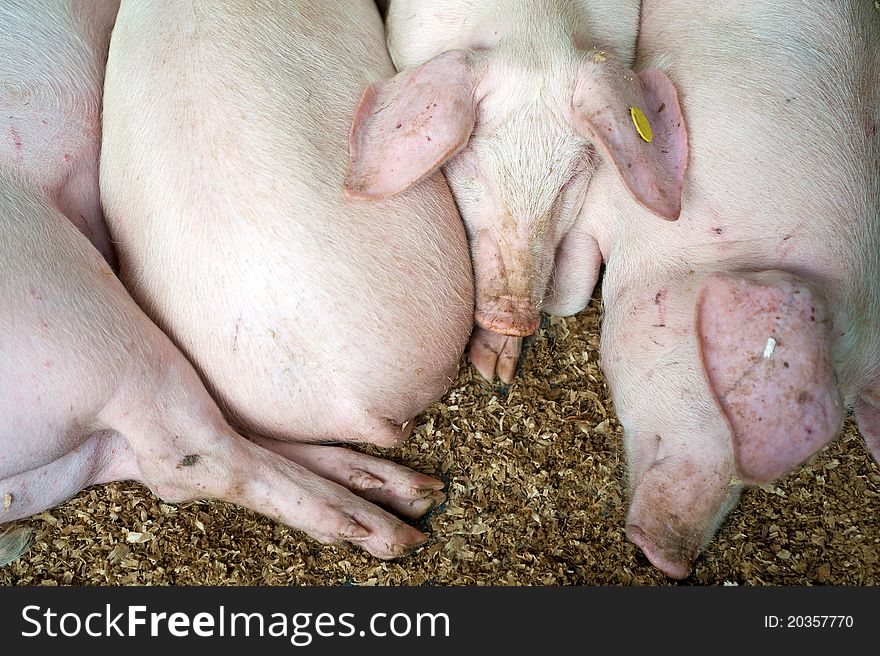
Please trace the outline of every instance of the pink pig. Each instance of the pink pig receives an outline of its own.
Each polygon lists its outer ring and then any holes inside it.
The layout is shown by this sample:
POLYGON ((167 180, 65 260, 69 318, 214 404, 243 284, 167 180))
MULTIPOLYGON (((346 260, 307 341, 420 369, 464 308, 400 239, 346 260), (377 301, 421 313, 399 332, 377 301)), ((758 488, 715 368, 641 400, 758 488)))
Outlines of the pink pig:
POLYGON ((110 32, 120 0, 6 0, 0 4, 0 166, 22 178, 24 183, 40 191, 91 240, 109 262, 115 263, 115 257, 104 222, 98 197, 98 156, 100 148, 101 93, 110 32))
POLYGON ((786 474, 838 435, 845 409, 851 407, 875 460, 880 454, 880 254, 880 15, 870 2, 839 2, 802 6, 765 0, 697 4, 683 0, 643 1, 637 69, 662 68, 679 89, 691 147, 679 221, 659 222, 622 191, 616 174, 606 167, 595 174, 581 214, 606 263, 603 281, 602 362, 624 432, 632 498, 625 530, 653 563, 672 578, 686 578, 694 561, 737 500, 743 484, 767 482, 786 474))
MULTIPOLYGON (((324 543, 353 542, 381 559, 402 555, 427 537, 373 503, 378 503, 405 517, 418 517, 444 499, 441 481, 348 449, 244 437, 231 427, 189 361, 135 303, 103 257, 81 233, 86 234, 109 255, 109 242, 102 236, 97 182, 98 120, 104 64, 116 2, 33 1, 0 5, 0 123, 11 137, 0 146, 0 525, 50 509, 90 485, 118 480, 139 480, 166 501, 214 498, 236 503, 302 530, 324 543)), ((0 527, 0 567, 19 556, 29 545, 28 529, 0 527)), ((462 295, 460 354, 470 325, 469 298, 462 295)), ((469 286, 463 233, 460 285, 469 286)), ((123 12, 138 11, 145 3, 125 3, 123 12)), ((339 148, 340 178, 344 164, 344 138, 339 148)), ((443 209, 442 185, 437 184, 437 206, 443 209)), ((454 243, 455 231, 442 237, 454 243)))
MULTIPOLYGON (((139 480, 168 502, 214 498, 244 506, 303 531, 324 543, 351 542, 384 559, 402 555, 427 537, 371 502, 378 502, 405 516, 417 517, 444 499, 440 481, 379 459, 338 447, 245 439, 229 426, 187 359, 139 309, 102 257, 45 196, 35 192, 0 166, 0 309, 0 475, 0 523, 10 522, 54 507, 87 486, 118 480, 139 480)), ((0 566, 16 558, 28 544, 23 528, 0 532, 0 566)))
POLYGON ((672 104, 663 121, 655 121, 655 142, 649 143, 634 130, 630 111, 660 105, 655 99, 674 97, 674 88, 658 69, 637 75, 628 69, 633 60, 640 5, 636 0, 562 2, 547 0, 511 3, 465 0, 391 1, 387 15, 388 47, 399 73, 366 89, 353 123, 346 193, 359 199, 385 199, 414 186, 442 166, 466 226, 475 273, 477 325, 468 355, 486 379, 512 380, 522 338, 538 329, 540 309, 555 315, 572 315, 586 306, 599 273, 600 248, 578 215, 594 169, 601 158, 607 159, 636 201, 664 219, 677 219, 685 157, 685 138, 672 104))
POLYGON ((344 11, 291 0, 263 3, 256 12, 247 0, 204 3, 150 0, 123 4, 114 30, 106 76, 101 178, 102 199, 110 231, 118 247, 123 280, 141 305, 190 358, 225 411, 242 429, 283 441, 357 441, 392 447, 410 434, 415 416, 441 397, 455 376, 472 326, 473 284, 465 232, 445 180, 438 173, 410 193, 375 205, 351 201, 342 192, 348 153, 348 131, 360 93, 371 82, 393 71, 384 43, 383 25, 375 5, 367 0, 345 3, 344 11))

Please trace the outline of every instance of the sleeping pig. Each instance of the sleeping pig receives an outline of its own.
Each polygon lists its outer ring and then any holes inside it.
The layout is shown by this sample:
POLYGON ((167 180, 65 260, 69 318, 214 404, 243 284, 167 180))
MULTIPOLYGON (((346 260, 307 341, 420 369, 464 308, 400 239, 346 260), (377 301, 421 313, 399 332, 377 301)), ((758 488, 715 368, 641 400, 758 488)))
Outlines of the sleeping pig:
POLYGON ((415 416, 441 397, 454 378, 472 326, 473 285, 465 233, 447 184, 439 173, 411 192, 375 205, 351 201, 342 194, 349 126, 362 88, 393 71, 385 46, 383 25, 375 5, 369 0, 341 3, 334 12, 307 0, 263 2, 257 12, 250 1, 194 2, 139 0, 122 4, 112 40, 105 89, 101 190, 109 228, 119 252, 122 278, 137 300, 189 357, 231 420, 244 430, 283 441, 356 441, 391 447, 409 435, 415 416))
MULTIPOLYGON (((399 74, 371 85, 363 95, 352 125, 349 166, 345 189, 350 197, 383 200, 411 188, 442 166, 466 226, 475 273, 476 325, 468 356, 485 378, 512 381, 523 336, 532 334, 539 327, 539 310, 558 315, 571 315, 585 307, 598 276, 601 258, 597 241, 577 218, 599 155, 610 163, 636 202, 666 220, 678 217, 686 148, 683 134, 667 134, 655 140, 633 127, 644 124, 651 99, 674 94, 669 81, 660 70, 643 77, 631 72, 639 15, 638 0, 497 2, 465 0, 392 0, 387 12, 388 47, 399 74)), ((680 131, 673 120, 666 124, 680 131)))
MULTIPOLYGON (((0 361, 0 522, 7 523, 55 506, 89 485, 119 480, 138 480, 167 501, 216 498, 243 506, 304 531, 323 542, 352 542, 381 558, 400 556, 427 537, 369 501, 378 502, 403 515, 416 518, 443 499, 441 481, 351 450, 311 444, 289 444, 271 451, 241 436, 227 423, 187 359, 136 305, 98 251, 78 232, 46 195, 37 192, 19 177, 0 166, 0 361)), ((15 558, 26 545, 20 529, 0 533, 0 566, 15 558)))
MULTIPOLYGON (((880 79, 880 16, 872 3, 852 0, 811 5, 809 12, 794 3, 722 0, 704 5, 680 0, 644 0, 637 56, 637 70, 662 69, 678 88, 690 146, 680 220, 658 223, 623 190, 615 173, 605 167, 594 176, 581 214, 606 263, 602 287, 604 314, 601 339, 602 362, 624 433, 631 497, 626 533, 667 576, 682 579, 737 500, 743 484, 769 482, 792 470, 837 435, 846 409, 851 407, 874 458, 880 456, 880 79)), ((668 99, 650 109, 661 117, 671 108, 668 99)))
MULTIPOLYGON (((392 463, 344 449, 326 446, 249 441, 233 430, 185 357, 138 307, 108 266, 114 256, 102 222, 98 188, 99 121, 104 63, 117 2, 35 1, 0 4, 0 129, 0 242, 0 525, 52 508, 91 484, 127 479, 141 481, 165 500, 217 498, 236 503, 289 524, 324 542, 352 542, 381 558, 397 557, 426 537, 370 502, 380 503, 403 516, 417 517, 444 499, 441 482, 392 463), (275 453, 253 442, 273 446, 275 453)), ((0 566, 16 558, 29 545, 28 529, 0 527, 0 566)), ((464 307, 461 341, 469 324, 470 308, 464 307)))

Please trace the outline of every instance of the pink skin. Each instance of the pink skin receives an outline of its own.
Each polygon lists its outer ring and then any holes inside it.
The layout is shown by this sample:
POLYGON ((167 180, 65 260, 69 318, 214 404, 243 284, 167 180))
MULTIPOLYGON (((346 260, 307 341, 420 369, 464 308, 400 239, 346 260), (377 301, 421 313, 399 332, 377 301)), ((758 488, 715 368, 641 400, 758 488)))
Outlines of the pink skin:
POLYGON ((53 203, 99 250, 108 262, 115 266, 116 260, 98 200, 98 157, 100 146, 100 117, 104 64, 119 0, 97 0, 86 2, 73 2, 62 0, 35 0, 18 4, 5 2, 0 7, 0 23, 4 36, 0 38, 0 166, 48 196, 53 203))
POLYGON ((831 351, 830 324, 823 299, 804 280, 779 272, 767 272, 760 274, 710 275, 705 279, 696 307, 696 332, 707 381, 727 420, 732 434, 736 467, 745 483, 761 483, 777 479, 824 446, 837 434, 843 424, 843 408, 838 393, 831 351))
MULTIPOLYGON (((55 506, 89 485, 118 480, 138 480, 167 502, 214 498, 236 503, 298 529, 325 543, 353 543, 382 559, 404 555, 427 537, 372 503, 380 503, 405 516, 417 517, 444 500, 441 482, 392 463, 343 449, 313 445, 279 446, 264 438, 245 439, 231 428, 186 359, 136 305, 100 255, 45 198, 35 197, 0 169, 0 189, 7 202, 0 214, 0 226, 6 238, 0 245, 0 302, 12 310, 0 314, 0 499, 4 500, 3 522, 24 518, 55 506)), ((12 560, 28 545, 19 529, 0 533, 0 559, 12 560)))
POLYGON ((631 495, 626 533, 668 577, 683 578, 736 501, 744 483, 765 483, 789 472, 838 435, 843 410, 852 407, 869 449, 878 460, 880 427, 880 276, 876 256, 880 243, 880 170, 880 137, 864 128, 864 115, 880 116, 880 87, 873 72, 880 66, 880 52, 866 56, 859 44, 880 40, 875 13, 870 6, 826 5, 815 15, 770 2, 754 2, 747 17, 733 0, 699 8, 683 0, 645 0, 637 67, 662 66, 681 92, 691 147, 680 218, 676 223, 654 222, 621 188, 617 176, 606 167, 594 175, 582 212, 606 262, 603 284, 602 363, 624 431, 631 495), (841 80, 865 80, 858 92, 841 80), (745 35, 764 33, 774 37, 758 41, 745 35), (846 48, 824 48, 827 42, 847 44, 846 48), (816 130, 818 141, 803 136, 816 130), (739 83, 729 84, 734 69, 739 83))
POLYGON ((367 442, 387 448, 409 437, 414 417, 440 398, 454 378, 473 323, 473 281, 466 236, 448 187, 440 174, 428 175, 417 189, 376 204, 353 202, 341 193, 348 156, 349 128, 360 97, 370 80, 388 76, 394 71, 384 46, 381 20, 372 1, 348 2, 345 12, 316 12, 312 2, 277 1, 254 13, 246 0, 215 2, 207 10, 157 0, 123 6, 117 21, 106 74, 101 179, 102 203, 120 256, 122 277, 138 302, 189 357, 228 416, 243 430, 279 440, 367 442), (198 82, 189 83, 195 60, 201 71, 198 82), (161 96, 163 103, 144 102, 161 96))
POLYGON ((645 71, 637 75, 628 68, 637 27, 638 3, 623 0, 613 3, 578 2, 571 6, 541 0, 516 6, 449 0, 442 2, 391 3, 387 19, 389 49, 400 73, 392 79, 374 83, 364 93, 352 126, 346 193, 354 198, 377 200, 402 192, 442 166, 468 233, 475 275, 475 329, 468 354, 483 377, 509 379, 519 343, 485 335, 489 332, 521 338, 537 331, 541 309, 568 316, 582 309, 590 298, 582 292, 595 284, 601 260, 597 245, 576 222, 594 167, 603 159, 611 162, 633 197, 656 215, 673 221, 677 216, 688 147, 674 89, 661 71, 645 71), (633 106, 643 111, 655 128, 652 143, 637 134, 631 114, 633 106), (503 349, 502 370, 493 367, 503 349))
MULTIPOLYGON (((0 499, 3 524, 52 508, 90 485, 118 480, 139 480, 166 501, 216 498, 239 504, 303 531, 324 543, 354 543, 380 558, 398 557, 424 541, 426 536, 374 504, 381 504, 403 517, 416 518, 445 499, 442 482, 393 463, 345 449, 307 444, 292 445, 253 435, 249 441, 230 426, 187 359, 133 301, 101 254, 72 225, 86 207, 99 208, 95 181, 96 145, 66 148, 60 160, 72 162, 73 172, 37 164, 56 161, 59 135, 75 140, 83 135, 82 117, 61 111, 69 97, 88 104, 76 90, 68 96, 62 84, 70 70, 38 67, 40 75, 17 74, 12 81, 34 80, 30 92, 58 114, 36 114, 36 124, 47 130, 13 130, 13 157, 0 160, 0 326, 0 499), (49 94, 60 89, 62 98, 52 99, 49 94)), ((27 549, 31 535, 26 528, 0 526, 0 567, 27 549)), ((393 440, 408 435, 414 423, 394 425, 387 419, 364 417, 363 425, 351 427, 393 440)), ((110 27, 98 3, 64 4, 72 13, 43 14, 41 28, 60 18, 84 20, 77 12, 88 7, 98 12, 89 25, 110 27)), ((64 59, 65 49, 55 41, 43 42, 40 51, 64 59)), ((471 306, 464 306, 460 344, 466 338, 471 306)), ((245 335, 233 339, 232 349, 247 348, 245 335)), ((64 29, 40 35, 64 39, 64 29)), ((3 5, 0 20, 16 18, 3 5)), ((2 31, 21 35, 23 27, 2 31)), ((247 330, 239 321, 235 332, 247 330)))

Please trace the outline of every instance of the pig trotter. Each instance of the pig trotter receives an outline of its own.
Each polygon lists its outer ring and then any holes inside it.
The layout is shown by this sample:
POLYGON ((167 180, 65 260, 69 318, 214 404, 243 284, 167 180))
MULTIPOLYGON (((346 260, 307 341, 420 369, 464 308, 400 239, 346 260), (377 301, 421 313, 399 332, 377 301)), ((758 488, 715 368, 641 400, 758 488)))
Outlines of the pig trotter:
POLYGON ((442 492, 443 482, 400 465, 343 447, 334 447, 305 443, 281 441, 263 437, 249 436, 251 441, 304 467, 313 473, 343 486, 362 498, 390 509, 396 513, 409 518, 416 519, 446 501, 446 495, 442 492))
POLYGON ((468 357, 482 377, 489 382, 493 382, 497 373, 498 378, 505 384, 510 384, 514 379, 522 345, 522 337, 503 335, 489 331, 480 327, 475 327, 468 353, 468 357))

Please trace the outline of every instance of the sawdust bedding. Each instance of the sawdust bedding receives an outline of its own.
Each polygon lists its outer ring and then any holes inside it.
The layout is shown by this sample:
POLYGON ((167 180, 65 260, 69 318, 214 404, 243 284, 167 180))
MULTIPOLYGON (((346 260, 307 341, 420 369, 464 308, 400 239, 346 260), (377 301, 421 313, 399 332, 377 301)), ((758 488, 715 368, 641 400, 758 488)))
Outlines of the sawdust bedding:
POLYGON ((675 583, 657 571, 625 536, 626 472, 619 428, 599 365, 600 302, 595 301, 587 311, 568 319, 545 319, 540 331, 528 340, 517 380, 509 386, 487 384, 463 359, 458 378, 442 400, 420 416, 412 439, 392 451, 363 448, 447 481, 448 501, 415 525, 432 536, 415 554, 386 563, 352 548, 324 546, 302 534, 256 514, 222 502, 163 503, 142 486, 129 482, 90 487, 63 505, 20 523, 35 528, 36 542, 26 555, 0 570, 1 585, 593 585, 878 585, 880 576, 880 468, 870 459, 851 418, 839 439, 801 469, 769 487, 748 489, 686 581, 675 583))

